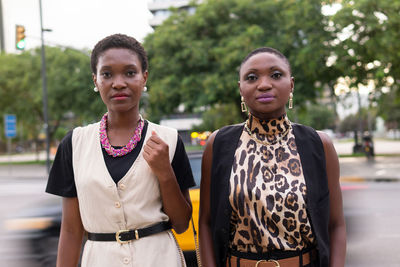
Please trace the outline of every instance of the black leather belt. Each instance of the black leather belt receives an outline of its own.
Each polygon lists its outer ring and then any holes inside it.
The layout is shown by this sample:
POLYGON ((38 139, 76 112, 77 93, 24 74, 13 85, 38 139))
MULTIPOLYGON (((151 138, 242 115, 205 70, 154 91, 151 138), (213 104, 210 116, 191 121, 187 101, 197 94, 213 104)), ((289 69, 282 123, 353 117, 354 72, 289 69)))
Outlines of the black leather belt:
POLYGON ((161 222, 151 226, 142 229, 126 230, 121 230, 115 233, 88 233, 88 240, 95 241, 116 241, 121 244, 127 243, 133 240, 136 240, 148 236, 162 232, 168 230, 172 228, 170 222, 161 222))

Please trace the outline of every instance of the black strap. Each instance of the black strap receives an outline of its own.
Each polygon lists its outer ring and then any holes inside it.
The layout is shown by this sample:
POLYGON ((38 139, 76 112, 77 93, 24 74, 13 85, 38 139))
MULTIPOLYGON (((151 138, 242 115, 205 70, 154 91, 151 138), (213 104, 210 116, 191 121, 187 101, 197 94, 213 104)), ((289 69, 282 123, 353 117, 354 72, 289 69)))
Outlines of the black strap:
POLYGON ((119 240, 117 240, 117 236, 116 238, 117 233, 89 233, 88 231, 88 240, 95 241, 120 241, 124 242, 127 241, 134 240, 155 234, 171 229, 171 223, 169 222, 161 222, 151 226, 142 229, 130 230, 122 230, 118 232, 119 234, 119 240))
MULTIPOLYGON (((299 266, 302 267, 303 267, 303 253, 304 252, 300 251, 299 260, 299 266)), ((310 262, 311 260, 311 252, 310 254, 310 262)))

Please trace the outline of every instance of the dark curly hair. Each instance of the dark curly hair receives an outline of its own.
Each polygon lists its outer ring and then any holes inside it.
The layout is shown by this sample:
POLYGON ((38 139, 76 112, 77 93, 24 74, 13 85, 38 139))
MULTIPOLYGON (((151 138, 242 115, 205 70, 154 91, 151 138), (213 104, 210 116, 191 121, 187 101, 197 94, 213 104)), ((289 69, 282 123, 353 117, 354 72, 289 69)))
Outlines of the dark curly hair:
POLYGON ((91 67, 92 73, 97 74, 97 66, 99 57, 103 54, 106 50, 114 48, 125 48, 130 50, 137 55, 141 63, 142 70, 143 72, 147 70, 148 66, 147 54, 143 47, 135 38, 122 34, 115 34, 108 36, 98 42, 95 46, 91 54, 91 67))
POLYGON ((289 72, 291 73, 291 66, 289 60, 279 51, 273 48, 269 47, 260 47, 250 52, 243 60, 240 66, 239 71, 239 75, 242 66, 248 59, 257 54, 262 53, 268 53, 273 54, 284 60, 287 64, 289 68, 289 72))

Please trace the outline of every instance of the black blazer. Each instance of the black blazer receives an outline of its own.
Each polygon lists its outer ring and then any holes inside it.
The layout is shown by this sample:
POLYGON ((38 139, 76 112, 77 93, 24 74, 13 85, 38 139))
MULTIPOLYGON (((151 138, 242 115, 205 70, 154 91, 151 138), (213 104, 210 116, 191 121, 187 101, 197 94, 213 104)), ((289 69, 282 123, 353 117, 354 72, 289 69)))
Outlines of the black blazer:
MULTIPOLYGON (((329 266, 329 234, 328 230, 329 216, 329 194, 326 171, 325 156, 322 142, 317 132, 308 126, 292 123, 297 147, 301 161, 307 189, 307 200, 306 205, 308 217, 310 221, 313 232, 316 236, 319 261, 319 267, 329 266)), ((211 175, 210 201, 211 223, 211 230, 217 266, 225 267, 228 250, 230 226, 230 219, 232 210, 229 201, 229 181, 235 153, 239 139, 243 130, 244 124, 242 124, 222 127, 215 137, 213 145, 213 155, 211 175)))

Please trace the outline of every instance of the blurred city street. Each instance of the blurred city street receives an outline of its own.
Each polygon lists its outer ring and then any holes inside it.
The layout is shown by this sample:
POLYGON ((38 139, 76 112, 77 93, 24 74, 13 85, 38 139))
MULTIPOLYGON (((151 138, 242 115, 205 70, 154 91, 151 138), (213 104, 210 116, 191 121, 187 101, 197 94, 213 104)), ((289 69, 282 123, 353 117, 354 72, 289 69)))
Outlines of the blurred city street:
MULTIPOLYGON (((332 139, 340 163, 340 184, 347 230, 346 267, 392 266, 400 267, 400 67, 400 30, 400 0, 327 1, 189 0, 50 1, 0 0, 0 119, 0 202, 0 267, 55 267, 62 214, 62 198, 45 193, 49 170, 60 142, 66 144, 65 157, 76 154, 76 138, 64 138, 73 127, 98 121, 103 114, 105 129, 101 129, 102 144, 121 147, 124 154, 141 138, 141 129, 137 116, 161 125, 160 132, 166 126, 177 130, 180 136, 177 151, 185 144, 196 183, 190 190, 195 224, 197 219, 203 148, 212 132, 222 126, 238 123, 247 117, 252 127, 259 120, 264 128, 274 133, 282 146, 290 129, 282 130, 289 119, 322 131, 332 139), (75 148, 71 153, 72 142, 75 148)), ((100 164, 119 172, 101 173, 118 180, 136 155, 130 157, 106 160, 100 164)), ((250 152, 246 168, 248 180, 252 181, 256 170, 263 170, 262 162, 253 161, 264 154, 258 151, 255 159, 250 152)), ((60 179, 58 172, 69 173, 70 169, 62 165, 57 171, 57 185, 67 192, 73 188, 67 179, 60 179)), ((289 200, 298 187, 293 181, 280 199, 289 200)), ((79 196, 91 203, 101 199, 85 191, 79 196)), ((265 150, 279 161, 281 152, 272 147, 265 150)), ((119 211, 127 211, 122 202, 113 198, 112 202, 119 211)), ((194 243, 183 251, 195 260, 194 243)), ((344 233, 336 228, 332 215, 329 226, 332 233, 344 233)), ((121 259, 127 265, 135 265, 133 257, 121 259)), ((264 131, 256 128, 249 135, 258 137, 264 131)), ((89 149, 85 137, 78 149, 89 149)), ((293 224, 302 229, 301 218, 296 217, 293 224)), ((170 194, 171 202, 163 198, 165 208, 175 200, 170 194)), ((321 202, 307 202, 307 209, 321 202)), ((131 181, 117 189, 136 185, 131 181)), ((344 248, 336 255, 342 261, 344 248)), ((114 196, 105 192, 101 200, 114 196)), ((275 144, 267 137, 263 144, 275 144)), ((305 148, 314 154, 314 146, 305 148)), ((304 167, 307 163, 299 150, 304 167)), ((247 154, 241 152, 241 157, 247 160, 247 154)), ((104 212, 92 220, 109 214, 104 212)), ((147 223, 139 218, 138 225, 147 223)), ((116 259, 122 255, 109 254, 116 259)), ((86 167, 96 166, 79 162, 86 167)), ((189 259, 187 267, 194 267, 189 259)), ((114 224, 122 225, 120 218, 114 224)))
MULTIPOLYGON (((391 154, 391 156, 378 156, 371 160, 364 157, 340 157, 341 177, 341 183, 343 195, 344 210, 347 227, 347 253, 346 266, 354 267, 382 265, 387 266, 399 266, 400 258, 398 251, 398 242, 400 238, 400 230, 397 226, 400 219, 400 212, 398 208, 400 201, 398 195, 400 191, 400 141, 376 141, 375 147, 377 154, 391 154)), ((58 198, 44 193, 46 182, 46 174, 45 165, 31 164, 20 165, 18 164, 10 165, 2 164, 0 168, 0 217, 0 266, 7 266, 14 267, 35 266, 29 263, 21 263, 23 246, 13 247, 9 241, 10 236, 4 228, 7 219, 15 217, 24 209, 31 206, 38 206, 44 201, 58 198), (13 263, 16 256, 21 258, 18 264, 13 263)), ((353 147, 351 142, 343 143, 335 142, 335 147, 339 155, 350 155, 353 147)), ((11 158, 13 162, 33 160, 37 159, 37 155, 16 155, 11 158)), ((0 161, 5 162, 10 161, 10 156, 1 156, 0 161)), ((43 161, 45 156, 42 152, 38 158, 43 161)))

